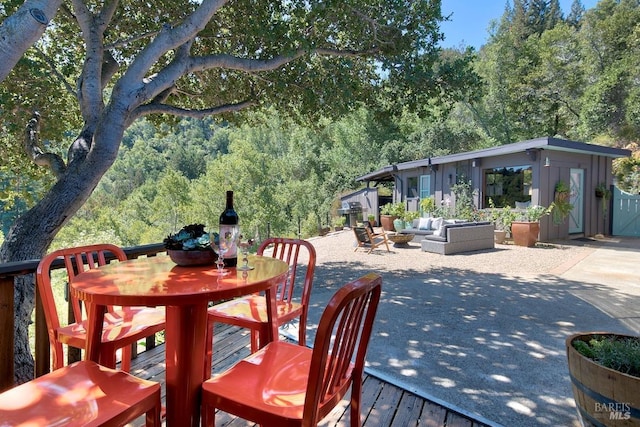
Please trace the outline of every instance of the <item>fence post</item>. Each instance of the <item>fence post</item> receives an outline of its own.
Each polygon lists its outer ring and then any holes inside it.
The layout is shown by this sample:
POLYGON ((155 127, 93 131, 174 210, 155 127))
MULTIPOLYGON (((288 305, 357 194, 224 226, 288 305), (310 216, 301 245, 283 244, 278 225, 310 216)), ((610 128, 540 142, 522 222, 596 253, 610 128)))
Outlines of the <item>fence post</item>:
POLYGON ((5 276, 0 278, 0 331, 4 331, 0 335, 0 366, 2 370, 0 376, 0 392, 1 392, 13 387, 14 383, 14 276, 5 276))

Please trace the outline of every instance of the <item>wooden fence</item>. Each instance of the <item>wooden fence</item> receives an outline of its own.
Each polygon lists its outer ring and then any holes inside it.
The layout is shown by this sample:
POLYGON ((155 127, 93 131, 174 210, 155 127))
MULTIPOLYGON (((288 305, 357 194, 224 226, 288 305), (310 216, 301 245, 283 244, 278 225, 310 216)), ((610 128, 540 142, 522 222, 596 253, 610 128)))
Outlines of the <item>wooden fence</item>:
POLYGON ((630 194, 622 191, 614 186, 612 202, 612 235, 617 236, 621 236, 640 237, 640 195, 630 194))
MULTIPOLYGON (((35 273, 40 259, 0 264, 0 392, 12 387, 14 383, 14 311, 14 282, 16 277, 28 275, 33 275, 33 286, 35 286, 35 273)), ((37 297, 36 302, 35 329, 35 375, 39 376, 50 371, 50 351, 47 330, 41 303, 37 297)), ((159 253, 166 251, 162 243, 153 244, 133 247, 124 249, 129 259, 134 259, 144 256, 154 256, 159 253)), ((53 269, 65 268, 63 260, 61 259, 51 265, 53 269)), ((147 340, 147 349, 155 347, 155 340, 152 338, 147 340)))

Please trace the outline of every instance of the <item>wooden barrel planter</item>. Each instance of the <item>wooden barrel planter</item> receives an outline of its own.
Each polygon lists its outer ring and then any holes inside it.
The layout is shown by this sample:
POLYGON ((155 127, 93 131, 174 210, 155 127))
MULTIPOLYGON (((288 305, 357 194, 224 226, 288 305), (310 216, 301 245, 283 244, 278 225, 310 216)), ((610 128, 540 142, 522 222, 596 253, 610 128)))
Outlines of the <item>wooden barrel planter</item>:
POLYGON ((538 240, 540 226, 539 222, 519 221, 513 221, 511 225, 511 234, 514 244, 520 246, 533 247, 538 240))
POLYGON ((638 338, 629 336, 602 332, 575 334, 566 339, 566 347, 570 377, 579 418, 583 426, 588 427, 599 426, 622 427, 640 427, 640 378, 622 373, 605 367, 582 355, 573 347, 572 342, 579 340, 587 342, 595 336, 602 335, 615 335, 625 338, 638 338))

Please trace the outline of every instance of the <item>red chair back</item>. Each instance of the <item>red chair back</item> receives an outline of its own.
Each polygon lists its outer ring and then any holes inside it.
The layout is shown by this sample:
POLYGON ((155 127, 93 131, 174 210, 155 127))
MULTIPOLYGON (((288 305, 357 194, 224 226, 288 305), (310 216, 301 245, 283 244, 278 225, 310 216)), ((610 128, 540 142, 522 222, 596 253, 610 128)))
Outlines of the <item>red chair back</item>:
MULTIPOLYGON (((39 263, 36 274, 38 291, 42 302, 49 338, 53 361, 53 369, 59 369, 64 365, 62 343, 57 340, 55 331, 60 328, 61 322, 56 305, 50 277, 51 264, 57 259, 63 257, 66 268, 68 283, 77 275, 87 270, 107 264, 107 254, 109 253, 121 262, 127 260, 126 254, 120 247, 110 244, 99 244, 56 250, 46 255, 39 263)), ((74 319, 69 319, 69 323, 86 321, 86 311, 81 307, 80 302, 69 293, 67 288, 66 293, 69 297, 72 308, 74 319)))
POLYGON ((332 297, 322 315, 315 338, 310 368, 310 374, 305 402, 303 419, 310 425, 314 425, 330 412, 342 397, 350 385, 352 386, 351 411, 352 416, 360 416, 360 398, 365 358, 381 293, 382 278, 378 274, 370 273, 344 286, 332 297))
POLYGON ((289 238, 275 237, 267 239, 261 243, 257 251, 257 255, 265 255, 265 252, 270 252, 272 257, 285 262, 289 265, 289 273, 286 282, 278 288, 276 300, 290 302, 293 298, 296 285, 302 288, 300 302, 303 308, 303 313, 300 321, 301 329, 306 323, 308 309, 308 305, 312 288, 316 262, 316 252, 314 246, 306 240, 289 238), (306 270, 303 280, 299 281, 298 270, 299 265, 304 263, 305 259, 302 258, 306 258, 306 270))
POLYGON ((370 273, 343 286, 331 299, 325 309, 320 320, 313 348, 282 341, 269 342, 266 346, 237 363, 227 370, 204 382, 202 388, 202 425, 213 427, 216 410, 227 412, 261 425, 310 427, 315 426, 332 411, 351 387, 350 414, 351 427, 360 426, 362 379, 366 353, 381 293, 382 278, 374 273, 370 273))

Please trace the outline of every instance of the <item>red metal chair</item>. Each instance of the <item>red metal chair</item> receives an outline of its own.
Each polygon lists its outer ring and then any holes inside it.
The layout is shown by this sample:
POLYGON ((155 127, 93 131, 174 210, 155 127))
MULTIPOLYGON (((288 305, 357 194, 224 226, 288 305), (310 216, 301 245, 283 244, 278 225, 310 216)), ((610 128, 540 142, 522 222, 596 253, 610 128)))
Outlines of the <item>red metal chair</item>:
POLYGON ((122 371, 107 368, 90 361, 81 361, 64 367, 8 390, 0 394, 0 425, 44 427, 55 426, 108 426, 123 425, 141 416, 146 414, 146 426, 161 426, 161 387, 159 383, 140 379, 122 371))
MULTIPOLYGON (((309 300, 311 292, 316 262, 316 254, 315 249, 311 243, 302 239, 278 238, 268 238, 260 244, 257 252, 259 256, 270 252, 272 257, 286 262, 289 266, 289 273, 286 283, 279 287, 276 296, 277 313, 276 318, 278 327, 299 317, 299 330, 298 337, 299 345, 306 346, 306 324, 309 300), (302 283, 297 281, 301 255, 307 255, 306 271, 302 283), (302 290, 299 302, 294 300, 294 295, 297 283, 302 290)), ((268 322, 265 299, 263 295, 250 295, 215 305, 208 310, 208 323, 206 341, 205 378, 209 378, 211 372, 213 331, 216 322, 239 326, 251 330, 251 351, 255 352, 266 344, 266 338, 270 326, 268 322)))
MULTIPOLYGON (((85 349, 86 339, 86 312, 77 299, 69 296, 75 321, 63 326, 56 307, 50 276, 52 263, 61 256, 64 260, 69 283, 78 274, 88 269, 96 268, 107 263, 105 254, 110 252, 120 261, 128 260, 125 252, 117 246, 109 244, 101 244, 56 250, 45 256, 38 265, 36 276, 37 280, 37 288, 41 298, 46 321, 51 351, 53 369, 64 367, 63 344, 81 349, 85 349)), ((108 360, 101 360, 102 365, 112 368, 116 366, 116 350, 122 347, 121 368, 126 372, 130 371, 131 355, 131 345, 139 340, 161 331, 165 328, 165 312, 163 308, 132 307, 109 307, 105 319, 101 345, 110 347, 109 351, 103 352, 111 355, 108 360)))
POLYGON ((273 342, 239 362, 226 371, 204 382, 202 388, 202 415, 203 425, 210 427, 215 425, 215 410, 217 409, 265 426, 314 426, 332 410, 351 386, 350 419, 352 427, 361 426, 360 411, 362 380, 366 352, 381 292, 381 276, 370 273, 342 287, 330 300, 321 318, 314 343, 313 349, 280 341, 273 342))

